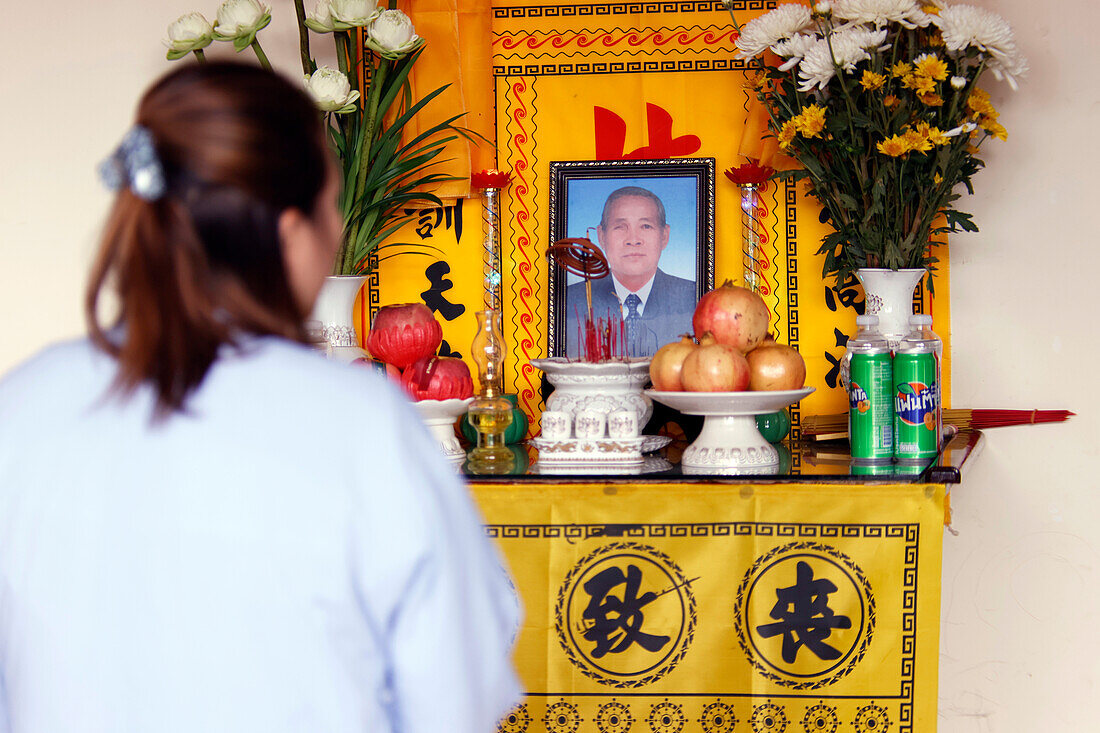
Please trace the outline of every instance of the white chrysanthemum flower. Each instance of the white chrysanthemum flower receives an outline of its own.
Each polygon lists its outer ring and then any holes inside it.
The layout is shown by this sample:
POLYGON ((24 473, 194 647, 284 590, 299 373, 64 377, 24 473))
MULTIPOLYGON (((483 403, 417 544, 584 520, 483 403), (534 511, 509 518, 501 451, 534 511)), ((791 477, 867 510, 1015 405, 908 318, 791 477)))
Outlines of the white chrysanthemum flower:
POLYGON ((943 137, 951 138, 965 133, 969 133, 977 129, 977 125, 971 121, 943 133, 943 137))
POLYGON ((213 39, 213 27, 203 15, 195 11, 181 16, 168 27, 167 32, 168 37, 165 43, 169 49, 168 56, 169 60, 176 60, 193 51, 199 50, 209 45, 213 39))
POLYGON ((778 67, 780 71, 786 71, 798 64, 821 37, 814 33, 799 33, 784 41, 779 42, 771 47, 772 51, 788 60, 778 67))
POLYGON ((838 68, 846 72, 850 72, 855 69, 856 64, 870 58, 869 49, 878 49, 884 44, 887 33, 886 29, 872 30, 862 27, 848 27, 836 31, 827 39, 820 39, 808 50, 799 66, 800 91, 809 92, 815 87, 824 89, 835 74, 838 68))
POLYGON ((353 27, 365 27, 376 17, 379 11, 376 0, 330 0, 330 12, 337 30, 346 30, 353 27))
POLYGON ((933 21, 940 29, 945 45, 949 51, 960 53, 971 47, 986 53, 989 57, 985 65, 996 78, 1006 80, 1013 89, 1017 89, 1016 78, 1026 73, 1028 69, 1026 60, 1018 51, 1011 27, 1002 17, 988 10, 968 5, 955 5, 943 9, 938 16, 934 16, 933 21))
POLYGON ((739 50, 737 57, 741 59, 755 57, 770 47, 806 29, 811 23, 812 18, 810 8, 804 5, 788 3, 780 6, 764 15, 749 21, 742 27, 736 45, 739 50))
POLYGON ((953 88, 957 90, 961 89, 965 87, 967 83, 966 77, 960 76, 952 76, 950 79, 950 84, 953 88))
POLYGON ((305 24, 308 28, 318 33, 329 33, 335 30, 335 21, 332 15, 331 6, 329 0, 318 0, 311 11, 307 12, 305 24))
POLYGON ((367 45, 384 57, 392 59, 398 59, 408 54, 421 44, 421 40, 408 16, 402 11, 395 9, 388 9, 381 12, 368 28, 367 45))
POLYGON ((359 92, 351 89, 347 76, 341 71, 325 66, 321 66, 311 75, 305 75, 305 84, 316 105, 325 112, 347 113, 356 110, 355 102, 359 99, 359 92))
POLYGON ((226 0, 217 10, 217 18, 214 26, 216 30, 214 37, 220 40, 224 41, 253 36, 271 21, 270 8, 257 0, 226 0))
POLYGON ((921 10, 921 4, 916 0, 836 0, 834 11, 835 17, 857 23, 868 23, 880 28, 890 22, 896 22, 907 28, 923 27, 929 25, 930 17, 921 10))
POLYGON ((825 15, 831 12, 832 8, 831 3, 827 0, 822 0, 814 5, 814 11, 821 15, 825 15))

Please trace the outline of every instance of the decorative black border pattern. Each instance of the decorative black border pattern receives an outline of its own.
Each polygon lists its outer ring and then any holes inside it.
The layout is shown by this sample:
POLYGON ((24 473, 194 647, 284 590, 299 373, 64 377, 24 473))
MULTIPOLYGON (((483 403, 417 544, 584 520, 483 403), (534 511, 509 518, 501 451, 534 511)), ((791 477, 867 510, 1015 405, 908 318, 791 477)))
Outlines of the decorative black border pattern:
MULTIPOLYGON (((653 523, 625 524, 592 523, 574 524, 485 524, 486 537, 497 539, 563 539, 569 542, 599 537, 754 537, 900 539, 904 541, 903 571, 901 684, 898 695, 876 695, 842 696, 870 700, 899 699, 899 733, 913 733, 913 697, 916 656, 916 620, 920 534, 920 525, 915 523, 848 524, 741 522, 722 523, 653 523)), ((678 693, 674 697, 750 698, 759 697, 750 693, 678 693)), ((653 697, 669 697, 670 693, 625 692, 621 690, 606 696, 653 697)), ((822 700, 837 697, 819 692, 813 695, 792 694, 787 697, 822 700)), ((560 693, 529 692, 528 696, 561 697, 560 693)))
POLYGON ((537 63, 493 66, 493 75, 497 77, 522 76, 544 76, 589 74, 593 75, 608 74, 672 72, 738 71, 743 72, 749 68, 746 61, 731 59, 681 59, 665 61, 598 61, 559 63, 537 63))
MULTIPOLYGON (((678 2, 661 2, 599 3, 564 5, 505 7, 493 8, 493 15, 496 19, 549 18, 623 15, 634 14, 713 12, 723 10, 724 6, 721 0, 682 0, 678 2)), ((777 0, 733 0, 731 7, 735 11, 775 9, 777 0)))
MULTIPOLYGON (((784 199, 786 219, 787 299, 788 337, 789 345, 797 350, 799 341, 798 292, 798 275, 797 212, 798 194, 797 183, 787 178, 784 187, 784 199)), ((790 441, 797 441, 801 439, 801 426, 800 403, 795 403, 788 408, 791 424, 790 441)))

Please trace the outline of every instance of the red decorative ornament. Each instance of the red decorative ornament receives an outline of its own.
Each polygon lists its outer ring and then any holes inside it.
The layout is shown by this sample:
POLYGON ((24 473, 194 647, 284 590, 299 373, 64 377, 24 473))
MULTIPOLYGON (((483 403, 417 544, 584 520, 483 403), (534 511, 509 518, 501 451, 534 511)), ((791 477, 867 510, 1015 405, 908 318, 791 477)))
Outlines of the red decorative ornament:
POLYGON ((469 367, 460 359, 449 357, 428 356, 420 359, 405 370, 402 379, 403 386, 408 394, 416 400, 432 400, 465 399, 473 395, 473 384, 469 367))
POLYGON ((729 180, 738 185, 761 184, 770 178, 776 171, 770 166, 761 166, 758 159, 747 158, 747 163, 740 166, 731 168, 725 171, 725 175, 729 180))
POLYGON ((442 329, 431 310, 423 302, 383 306, 373 319, 366 345, 368 350, 373 357, 403 370, 417 360, 435 353, 442 342, 442 329))
POLYGON ((471 184, 473 188, 485 189, 490 188, 501 189, 507 186, 510 182, 511 174, 507 171, 502 171, 494 169, 486 169, 471 175, 471 184))

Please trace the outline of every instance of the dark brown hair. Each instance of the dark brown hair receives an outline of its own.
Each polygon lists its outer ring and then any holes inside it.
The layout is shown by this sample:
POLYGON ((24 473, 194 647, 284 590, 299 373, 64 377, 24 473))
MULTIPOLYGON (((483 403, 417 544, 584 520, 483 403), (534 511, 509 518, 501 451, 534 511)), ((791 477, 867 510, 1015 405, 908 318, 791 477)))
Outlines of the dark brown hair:
POLYGON ((123 186, 114 204, 90 278, 84 307, 92 340, 118 360, 117 388, 127 394, 146 381, 155 386, 159 415, 182 409, 187 396, 202 382, 220 347, 243 333, 273 334, 301 341, 303 316, 293 297, 283 262, 277 226, 279 214, 290 207, 312 215, 325 179, 328 162, 320 116, 306 94, 274 73, 241 63, 186 64, 155 82, 140 101, 135 122, 149 130, 168 185, 164 197, 148 202, 123 186), (109 278, 120 296, 117 327, 105 332, 96 314, 99 295, 109 278))

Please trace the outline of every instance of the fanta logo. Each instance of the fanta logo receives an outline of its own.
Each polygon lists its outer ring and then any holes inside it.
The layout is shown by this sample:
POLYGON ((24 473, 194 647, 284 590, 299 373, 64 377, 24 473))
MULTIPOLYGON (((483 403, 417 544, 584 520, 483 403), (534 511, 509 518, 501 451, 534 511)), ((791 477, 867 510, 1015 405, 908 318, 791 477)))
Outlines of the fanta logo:
POLYGON ((899 420, 903 423, 911 426, 924 425, 926 421, 925 416, 934 411, 938 403, 938 387, 936 383, 929 385, 919 382, 910 382, 899 385, 895 397, 895 412, 899 420))
POLYGON ((849 389, 850 405, 850 409, 856 409, 861 402, 867 401, 867 395, 865 391, 854 382, 850 382, 850 391, 849 389))

